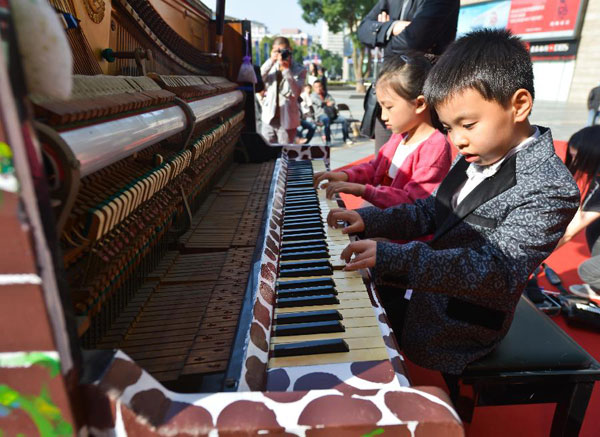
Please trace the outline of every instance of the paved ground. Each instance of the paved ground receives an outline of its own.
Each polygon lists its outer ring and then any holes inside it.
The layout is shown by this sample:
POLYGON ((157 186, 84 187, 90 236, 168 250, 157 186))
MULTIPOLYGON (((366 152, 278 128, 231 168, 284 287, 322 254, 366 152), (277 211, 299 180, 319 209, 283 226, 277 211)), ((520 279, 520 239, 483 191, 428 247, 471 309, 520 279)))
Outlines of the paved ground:
MULTIPOLYGON (((585 126, 587 118, 587 109, 584 105, 578 104, 555 102, 536 101, 530 118, 533 123, 551 128, 555 140, 567 141, 573 133, 585 126)), ((353 138, 355 144, 350 146, 343 144, 341 132, 338 127, 334 126, 332 138, 332 147, 331 168, 337 168, 355 161, 374 153, 374 142, 365 138, 353 138)), ((337 102, 347 104, 353 117, 360 120, 363 114, 363 94, 358 94, 352 89, 334 90, 329 90, 337 102)), ((323 144, 317 133, 311 142, 315 144, 323 144)), ((341 114, 347 117, 346 111, 341 114)))

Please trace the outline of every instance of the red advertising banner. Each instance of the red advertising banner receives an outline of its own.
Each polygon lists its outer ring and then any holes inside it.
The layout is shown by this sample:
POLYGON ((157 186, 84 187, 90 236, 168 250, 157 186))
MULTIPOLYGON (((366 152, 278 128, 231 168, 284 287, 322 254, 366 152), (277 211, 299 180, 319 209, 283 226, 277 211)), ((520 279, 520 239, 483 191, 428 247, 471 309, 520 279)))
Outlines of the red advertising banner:
POLYGON ((508 27, 513 33, 528 39, 575 37, 578 14, 583 0, 512 0, 508 20, 508 27))

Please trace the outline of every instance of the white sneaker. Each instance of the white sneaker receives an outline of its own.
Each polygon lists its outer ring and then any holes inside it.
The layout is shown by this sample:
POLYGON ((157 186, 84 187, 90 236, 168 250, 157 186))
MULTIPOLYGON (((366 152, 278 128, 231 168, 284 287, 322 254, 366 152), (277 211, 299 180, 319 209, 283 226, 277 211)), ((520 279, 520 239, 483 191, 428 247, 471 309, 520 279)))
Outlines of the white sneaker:
POLYGON ((353 145, 354 143, 351 139, 347 139, 345 142, 346 145, 353 145))
POLYGON ((570 292, 577 296, 595 299, 600 299, 600 294, 593 290, 589 284, 585 283, 581 284, 576 284, 569 287, 570 292))

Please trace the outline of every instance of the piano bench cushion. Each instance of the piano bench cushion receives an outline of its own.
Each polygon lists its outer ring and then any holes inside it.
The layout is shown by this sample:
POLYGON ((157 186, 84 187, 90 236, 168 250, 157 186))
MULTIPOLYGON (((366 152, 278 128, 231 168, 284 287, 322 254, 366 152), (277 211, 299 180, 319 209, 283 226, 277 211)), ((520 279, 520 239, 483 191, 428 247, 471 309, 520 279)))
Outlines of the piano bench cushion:
POLYGON ((523 296, 519 301, 512 324, 506 336, 492 352, 478 360, 471 363, 465 368, 461 377, 492 376, 500 373, 523 372, 543 372, 577 370, 587 369, 599 365, 594 359, 547 316, 540 311, 523 296))

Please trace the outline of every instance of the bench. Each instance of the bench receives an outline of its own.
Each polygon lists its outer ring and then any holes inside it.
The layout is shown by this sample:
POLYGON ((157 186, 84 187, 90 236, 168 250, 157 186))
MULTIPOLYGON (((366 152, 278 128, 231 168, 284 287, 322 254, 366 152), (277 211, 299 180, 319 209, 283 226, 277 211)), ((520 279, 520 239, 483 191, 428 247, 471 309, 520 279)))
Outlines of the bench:
POLYGON ((522 297, 518 304, 513 322, 506 336, 494 351, 482 358, 468 365, 461 375, 443 375, 450 391, 450 396, 463 421, 471 422, 475 406, 482 406, 545 403, 557 403, 552 423, 551 436, 577 436, 580 430, 595 381, 600 380, 600 364, 562 330, 547 316, 541 312, 526 298, 522 297))

